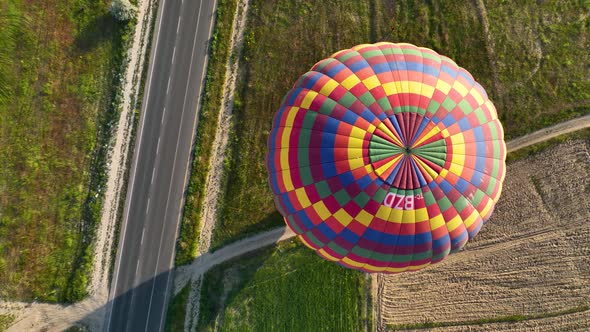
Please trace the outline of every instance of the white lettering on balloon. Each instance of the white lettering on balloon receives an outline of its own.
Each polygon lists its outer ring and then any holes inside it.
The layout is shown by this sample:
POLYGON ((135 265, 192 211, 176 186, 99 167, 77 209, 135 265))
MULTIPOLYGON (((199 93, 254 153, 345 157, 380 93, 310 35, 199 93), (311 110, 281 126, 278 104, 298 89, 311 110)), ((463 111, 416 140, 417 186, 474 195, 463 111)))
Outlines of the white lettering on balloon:
POLYGON ((416 195, 404 196, 392 193, 388 193, 383 202, 384 206, 400 210, 410 210, 414 209, 415 205, 415 199, 419 200, 423 199, 422 195, 416 195))

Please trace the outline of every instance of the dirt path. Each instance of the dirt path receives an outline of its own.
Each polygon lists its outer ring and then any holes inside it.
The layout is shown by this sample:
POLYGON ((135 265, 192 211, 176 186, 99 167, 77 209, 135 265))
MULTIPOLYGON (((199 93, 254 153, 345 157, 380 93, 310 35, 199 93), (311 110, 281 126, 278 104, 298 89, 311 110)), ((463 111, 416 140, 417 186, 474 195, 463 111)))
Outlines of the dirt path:
POLYGON ((125 171, 130 145, 134 114, 138 101, 139 88, 149 36, 149 30, 153 17, 155 0, 138 0, 138 22, 135 28, 133 41, 127 53, 128 60, 121 93, 121 114, 111 141, 111 146, 108 158, 108 175, 101 219, 96 235, 91 281, 88 287, 89 298, 76 304, 67 306, 37 303, 28 303, 0 302, 0 313, 10 313, 16 316, 15 322, 8 331, 22 331, 39 329, 52 330, 62 330, 83 318, 86 325, 93 330, 101 330, 104 313, 103 308, 106 304, 108 299, 109 273, 111 262, 111 257, 117 214, 121 200, 121 190, 125 180, 125 171))
MULTIPOLYGON (((201 255, 209 251, 212 236, 217 218, 218 202, 224 163, 232 121, 232 113, 234 102, 234 96, 240 56, 243 44, 243 40, 249 0, 239 0, 232 24, 232 33, 229 46, 229 56, 227 61, 221 109, 219 113, 213 146, 213 154, 209 166, 209 170, 206 181, 203 207, 200 218, 202 224, 200 234, 198 249, 198 254, 201 255)), ((199 306, 202 277, 191 278, 191 290, 187 304, 185 320, 185 332, 194 331, 198 322, 199 306)), ((175 288, 176 293, 183 287, 175 288)))
POLYGON ((176 269, 176 274, 179 278, 188 281, 191 276, 199 276, 203 274, 212 267, 249 252, 257 250, 262 248, 294 237, 295 233, 286 227, 281 227, 241 240, 226 246, 212 253, 205 253, 197 258, 189 265, 183 266, 176 269))
POLYGON ((545 141, 558 136, 579 130, 590 127, 590 114, 585 116, 581 117, 557 124, 553 126, 545 128, 527 135, 520 137, 510 141, 506 144, 508 152, 511 152, 528 146, 545 141))

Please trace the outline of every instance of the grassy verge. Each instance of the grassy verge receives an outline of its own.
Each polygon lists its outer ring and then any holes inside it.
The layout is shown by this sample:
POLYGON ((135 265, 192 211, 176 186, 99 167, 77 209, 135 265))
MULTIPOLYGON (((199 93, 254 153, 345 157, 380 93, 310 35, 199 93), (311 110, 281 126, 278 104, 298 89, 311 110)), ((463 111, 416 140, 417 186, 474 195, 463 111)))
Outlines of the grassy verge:
POLYGON ((23 300, 37 300, 55 302, 74 302, 85 296, 92 260, 91 245, 102 204, 102 192, 106 180, 105 165, 111 128, 118 114, 117 105, 118 91, 127 40, 131 25, 116 22, 108 12, 109 1, 90 1, 82 0, 30 2, 0 0, 0 21, 10 22, 0 30, 0 74, 7 79, 0 83, 0 162, 3 166, 0 170, 0 282, 3 286, 0 291, 0 297, 23 300))
POLYGON ((188 264, 194 259, 197 253, 199 237, 200 218, 207 174, 209 170, 209 162, 211 158, 213 142, 221 104, 226 71, 226 66, 229 55, 229 43, 232 31, 233 16, 237 8, 237 0, 219 0, 217 6, 215 28, 212 40, 204 93, 201 98, 201 106, 194 150, 192 167, 180 231, 177 243, 177 249, 175 261, 176 265, 188 264))
POLYGON ((0 331, 4 331, 8 329, 14 320, 15 319, 14 315, 6 314, 0 314, 0 331))
POLYGON ((185 317, 187 313, 186 310, 187 305, 191 289, 191 283, 187 283, 187 285, 175 296, 171 299, 168 308, 166 320, 165 331, 183 331, 184 327, 185 317))
POLYGON ((409 324, 397 324, 387 325, 388 329, 397 330, 403 330, 422 329, 442 327, 461 326, 469 326, 496 323, 511 323, 537 319, 550 318, 582 312, 590 310, 590 304, 560 311, 539 314, 525 315, 517 315, 505 316, 490 318, 484 318, 476 320, 453 322, 428 322, 409 324))
POLYGON ((357 271, 348 270, 320 258, 316 254, 295 241, 287 241, 276 246, 224 264, 211 270, 205 275, 201 296, 199 331, 213 330, 284 331, 363 331, 367 317, 363 317, 363 307, 366 301, 364 288, 366 281, 365 275, 357 271))
POLYGON ((529 156, 537 154, 542 152, 553 146, 554 146, 569 140, 579 139, 583 139, 590 142, 590 128, 558 136, 544 142, 536 144, 511 152, 507 154, 507 162, 511 162, 525 158, 529 156))

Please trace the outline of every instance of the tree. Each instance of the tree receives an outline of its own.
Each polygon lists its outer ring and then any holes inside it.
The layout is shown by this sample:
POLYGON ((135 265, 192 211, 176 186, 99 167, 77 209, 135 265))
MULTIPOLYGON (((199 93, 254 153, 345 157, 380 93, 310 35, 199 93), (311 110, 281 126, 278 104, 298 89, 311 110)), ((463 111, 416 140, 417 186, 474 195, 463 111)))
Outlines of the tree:
POLYGON ((128 21, 132 19, 136 16, 137 12, 137 8, 127 0, 113 0, 110 7, 110 12, 117 20, 122 21, 128 21))

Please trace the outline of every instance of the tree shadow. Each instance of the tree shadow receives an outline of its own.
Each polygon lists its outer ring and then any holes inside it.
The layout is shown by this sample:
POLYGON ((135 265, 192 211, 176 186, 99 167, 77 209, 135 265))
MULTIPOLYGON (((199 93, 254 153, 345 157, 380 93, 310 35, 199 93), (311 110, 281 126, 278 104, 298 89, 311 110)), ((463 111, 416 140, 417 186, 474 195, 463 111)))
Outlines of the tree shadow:
POLYGON ((123 28, 124 24, 116 20, 108 12, 101 15, 92 17, 88 22, 77 22, 77 30, 78 32, 74 44, 79 51, 83 53, 89 52, 98 46, 109 40, 116 39, 118 35, 117 30, 123 28))

